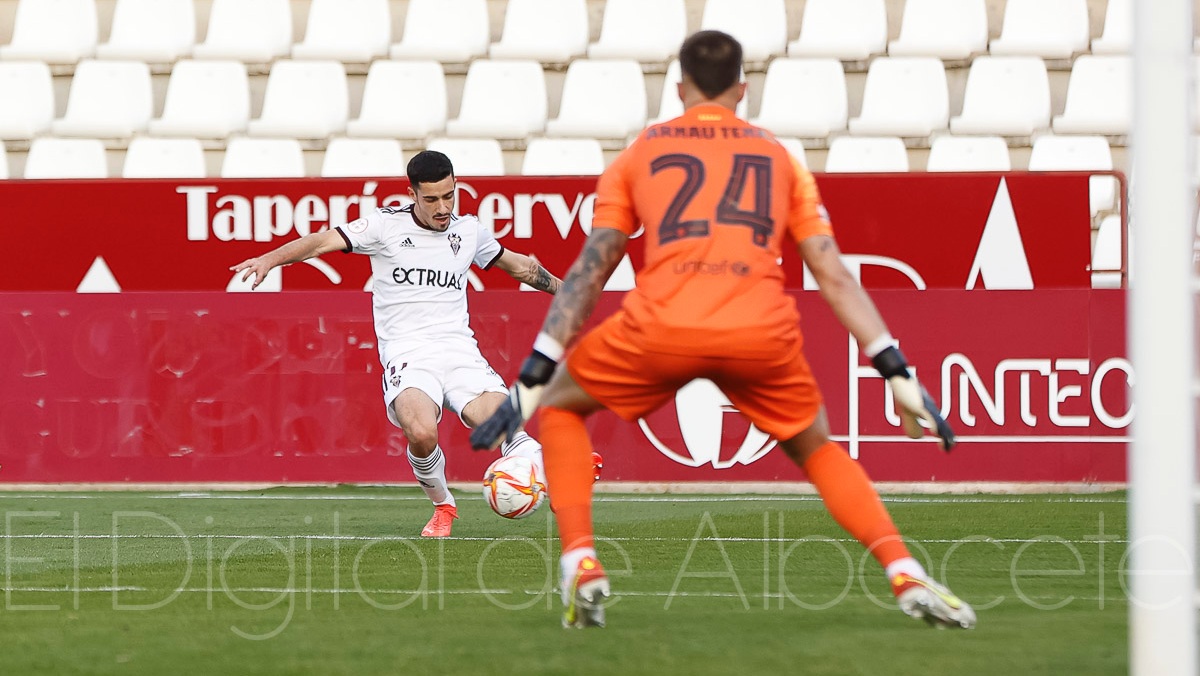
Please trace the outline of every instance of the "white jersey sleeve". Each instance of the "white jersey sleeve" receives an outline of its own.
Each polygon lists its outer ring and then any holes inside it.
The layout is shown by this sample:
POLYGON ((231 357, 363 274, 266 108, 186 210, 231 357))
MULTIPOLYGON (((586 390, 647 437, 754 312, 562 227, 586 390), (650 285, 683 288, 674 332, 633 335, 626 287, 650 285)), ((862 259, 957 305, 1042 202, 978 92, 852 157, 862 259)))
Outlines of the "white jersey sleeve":
POLYGON ((495 238, 492 232, 476 219, 475 226, 478 232, 476 253, 473 260, 474 264, 483 269, 489 269, 505 250, 495 238))
POLYGON ((350 222, 340 228, 343 234, 350 243, 352 252, 368 255, 374 255, 380 252, 383 244, 383 220, 382 213, 378 210, 373 210, 365 216, 350 222))

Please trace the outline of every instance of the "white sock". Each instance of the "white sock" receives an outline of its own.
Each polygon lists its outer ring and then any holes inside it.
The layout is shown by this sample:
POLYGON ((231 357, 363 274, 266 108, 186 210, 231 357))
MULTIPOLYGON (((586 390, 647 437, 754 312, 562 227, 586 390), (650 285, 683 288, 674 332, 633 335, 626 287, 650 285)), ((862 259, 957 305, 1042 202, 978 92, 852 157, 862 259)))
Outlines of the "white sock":
POLYGON ((512 456, 527 457, 537 466, 540 476, 545 477, 541 444, 523 431, 520 431, 509 440, 501 445, 501 456, 512 456))
POLYGON ((455 505, 455 500, 449 490, 445 475, 445 459, 440 447, 435 447, 434 451, 426 458, 415 457, 410 450, 407 455, 417 481, 434 505, 455 505))
POLYGON ((886 566, 885 573, 889 581, 899 574, 906 574, 914 578, 927 580, 928 576, 923 566, 912 557, 906 557, 897 560, 886 566))

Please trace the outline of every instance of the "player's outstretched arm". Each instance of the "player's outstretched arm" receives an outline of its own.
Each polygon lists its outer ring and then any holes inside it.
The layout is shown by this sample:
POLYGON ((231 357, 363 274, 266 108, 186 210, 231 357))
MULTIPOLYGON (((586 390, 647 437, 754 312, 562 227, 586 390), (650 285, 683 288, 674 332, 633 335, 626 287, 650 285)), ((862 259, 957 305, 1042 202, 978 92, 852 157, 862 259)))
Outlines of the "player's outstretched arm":
POLYGON ((470 438, 472 447, 477 450, 492 449, 514 435, 534 413, 539 403, 542 389, 552 376, 561 357, 595 307, 605 283, 624 255, 628 238, 625 233, 611 228, 595 228, 552 302, 546 318, 529 357, 524 361, 517 382, 511 386, 509 399, 486 421, 473 431, 470 438))
POLYGON ((556 294, 562 285, 562 281, 549 272, 532 257, 506 249, 494 265, 509 274, 513 278, 536 289, 552 294, 556 294))
POLYGON ((230 270, 244 273, 240 279, 245 282, 252 274, 255 278, 251 288, 256 288, 274 267, 301 261, 333 251, 345 250, 346 242, 339 233, 332 229, 310 234, 289 242, 261 256, 248 259, 230 267, 230 270))
POLYGON ((909 372, 907 363, 872 300, 841 262, 840 252, 834 239, 826 234, 804 239, 799 246, 800 252, 818 284, 823 298, 830 306, 839 320, 856 339, 877 370, 887 380, 896 400, 905 432, 910 438, 922 438, 926 425, 939 436, 939 446, 948 451, 956 444, 954 432, 940 415, 937 405, 921 384, 909 372))

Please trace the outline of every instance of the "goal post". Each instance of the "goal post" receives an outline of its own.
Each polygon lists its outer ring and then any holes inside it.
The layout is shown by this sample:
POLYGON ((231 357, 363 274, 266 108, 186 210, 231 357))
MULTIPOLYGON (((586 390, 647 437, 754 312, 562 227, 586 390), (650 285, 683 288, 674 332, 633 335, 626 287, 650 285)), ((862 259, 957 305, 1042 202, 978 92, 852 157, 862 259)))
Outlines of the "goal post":
POLYGON ((1192 45, 1193 41, 1192 0, 1155 0, 1134 3, 1133 78, 1134 121, 1130 178, 1130 235, 1133 273, 1129 291, 1128 336, 1135 375, 1134 398, 1136 409, 1133 439, 1129 454, 1129 543, 1123 565, 1128 573, 1130 670, 1136 676, 1196 675, 1196 495, 1195 360, 1195 278, 1193 267, 1195 189, 1191 182, 1194 145, 1192 134, 1192 45))

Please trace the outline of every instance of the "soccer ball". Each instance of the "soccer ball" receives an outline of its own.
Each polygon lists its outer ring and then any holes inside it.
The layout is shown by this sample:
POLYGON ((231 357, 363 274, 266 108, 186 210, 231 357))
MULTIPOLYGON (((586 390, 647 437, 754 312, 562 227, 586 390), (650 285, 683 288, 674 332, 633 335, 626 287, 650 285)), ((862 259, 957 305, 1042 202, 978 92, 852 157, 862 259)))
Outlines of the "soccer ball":
POLYGON ((546 499, 546 486, 538 466, 527 457, 515 456, 506 456, 496 460, 486 470, 483 482, 483 494, 489 506, 500 516, 511 519, 519 519, 524 518, 535 512, 546 499))

